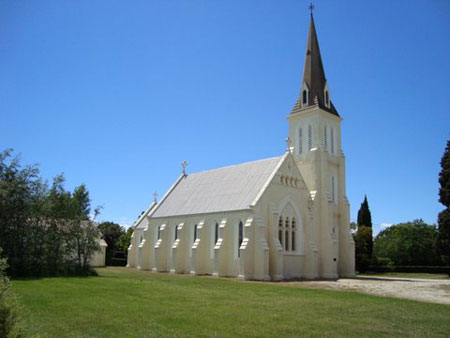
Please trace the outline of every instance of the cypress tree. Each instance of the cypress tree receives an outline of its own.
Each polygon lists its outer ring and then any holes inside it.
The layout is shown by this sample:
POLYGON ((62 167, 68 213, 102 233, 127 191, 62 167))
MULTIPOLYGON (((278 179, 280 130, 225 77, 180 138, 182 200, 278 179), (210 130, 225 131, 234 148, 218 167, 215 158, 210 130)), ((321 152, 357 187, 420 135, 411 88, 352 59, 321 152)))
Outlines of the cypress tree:
POLYGON ((371 214, 367 200, 367 196, 365 196, 364 200, 358 212, 357 224, 358 230, 354 237, 355 243, 355 248, 356 268, 359 272, 363 272, 367 269, 371 262, 373 247, 372 223, 371 214))
POLYGON ((358 212, 358 216, 357 221, 358 227, 361 226, 366 226, 372 228, 372 223, 371 214, 368 203, 367 198, 366 194, 363 202, 358 212))
POLYGON ((437 248, 443 262, 450 265, 450 140, 448 140, 444 153, 441 160, 441 170, 439 176, 440 189, 439 192, 439 201, 447 208, 438 214, 438 227, 437 248))

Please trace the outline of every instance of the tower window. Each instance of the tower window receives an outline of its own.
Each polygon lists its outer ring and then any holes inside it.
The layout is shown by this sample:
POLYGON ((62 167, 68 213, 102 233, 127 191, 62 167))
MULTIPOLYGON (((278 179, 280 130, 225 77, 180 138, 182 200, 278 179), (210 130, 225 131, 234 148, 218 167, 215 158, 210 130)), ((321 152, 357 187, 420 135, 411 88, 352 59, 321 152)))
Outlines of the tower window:
POLYGON ((310 151, 312 148, 312 129, 311 125, 309 125, 308 130, 308 150, 310 151))
POLYGON ((178 238, 178 227, 176 224, 175 229, 175 242, 178 238))
POLYGON ((329 93, 327 89, 325 92, 325 103, 328 108, 330 106, 329 97, 329 93))
POLYGON ((331 181, 332 185, 331 183, 332 187, 331 185, 332 193, 332 199, 334 203, 335 201, 335 178, 336 177, 332 176, 332 183, 331 181))
POLYGON ((194 243, 196 241, 197 237, 197 224, 195 224, 194 229, 194 243))
POLYGON ((298 142, 299 150, 298 149, 299 154, 302 154, 303 152, 303 141, 302 128, 299 128, 298 142))
POLYGON ((161 230, 161 226, 158 227, 157 237, 158 241, 161 237, 160 236, 161 230))
POLYGON ((302 97, 302 103, 303 105, 307 104, 307 91, 305 90, 303 90, 302 97))
POLYGON ((331 153, 334 154, 334 131, 332 127, 331 130, 331 153))

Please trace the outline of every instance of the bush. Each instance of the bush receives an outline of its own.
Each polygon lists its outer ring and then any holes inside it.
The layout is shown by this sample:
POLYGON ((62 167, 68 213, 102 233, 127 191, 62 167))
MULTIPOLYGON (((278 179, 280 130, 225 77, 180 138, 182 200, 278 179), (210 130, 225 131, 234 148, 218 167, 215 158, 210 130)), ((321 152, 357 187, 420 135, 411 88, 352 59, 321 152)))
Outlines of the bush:
MULTIPOLYGON (((9 279, 6 275, 5 272, 7 265, 6 259, 0 257, 0 337, 11 338, 16 338, 22 336, 21 330, 19 324, 19 306, 17 300, 10 290, 10 283, 9 279)), ((1 247, 0 252, 1 254, 1 247)))

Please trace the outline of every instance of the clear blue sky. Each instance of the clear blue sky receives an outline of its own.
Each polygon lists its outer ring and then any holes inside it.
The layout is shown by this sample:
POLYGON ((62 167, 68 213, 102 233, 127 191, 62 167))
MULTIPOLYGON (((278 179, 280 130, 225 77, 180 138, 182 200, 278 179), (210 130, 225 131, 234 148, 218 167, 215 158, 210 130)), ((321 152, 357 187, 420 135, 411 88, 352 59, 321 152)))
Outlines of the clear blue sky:
MULTIPOLYGON (((43 176, 50 179, 61 171, 67 176, 67 189, 86 183, 94 204, 104 206, 100 219, 130 225, 149 204, 154 190, 164 193, 181 172, 181 160, 189 161, 188 173, 279 155, 284 152, 288 126, 286 117, 295 103, 300 87, 309 18, 307 1, 14 1, 2 0, 0 7, 0 149, 11 147, 21 154, 23 163, 39 163, 43 176)), ((351 205, 351 219, 355 220, 361 202, 367 193, 376 229, 383 225, 421 218, 435 224, 437 213, 443 208, 437 201, 439 164, 450 130, 449 106, 450 86, 450 2, 446 0, 400 1, 315 1, 315 21, 332 100, 343 118, 342 140, 347 162, 347 192, 351 205)))

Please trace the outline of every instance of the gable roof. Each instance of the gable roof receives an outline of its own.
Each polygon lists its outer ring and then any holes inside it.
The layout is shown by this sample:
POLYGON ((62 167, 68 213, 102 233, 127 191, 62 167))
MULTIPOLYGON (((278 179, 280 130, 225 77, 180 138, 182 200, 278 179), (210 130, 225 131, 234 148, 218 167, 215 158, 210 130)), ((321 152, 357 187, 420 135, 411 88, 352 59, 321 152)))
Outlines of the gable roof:
POLYGON ((249 209, 251 204, 260 193, 261 190, 266 187, 268 179, 273 178, 273 173, 285 156, 281 156, 271 158, 195 173, 184 176, 172 190, 160 203, 152 212, 149 216, 153 218, 220 212, 249 209))

